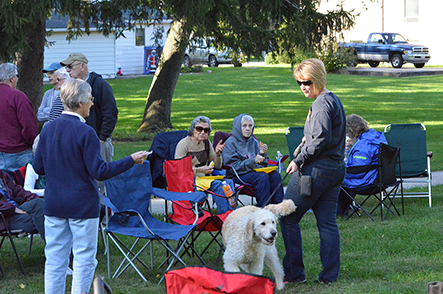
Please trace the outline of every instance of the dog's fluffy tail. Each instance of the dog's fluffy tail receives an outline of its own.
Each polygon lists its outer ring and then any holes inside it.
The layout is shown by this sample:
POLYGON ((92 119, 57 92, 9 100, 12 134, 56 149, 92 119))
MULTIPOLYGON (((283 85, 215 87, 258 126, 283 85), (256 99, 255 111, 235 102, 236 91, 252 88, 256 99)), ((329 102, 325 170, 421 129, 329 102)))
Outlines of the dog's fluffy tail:
POLYGON ((292 200, 288 199, 287 199, 280 202, 282 203, 276 204, 270 204, 264 207, 264 209, 271 211, 273 214, 280 218, 281 217, 288 215, 294 212, 295 212, 296 208, 297 208, 292 200))

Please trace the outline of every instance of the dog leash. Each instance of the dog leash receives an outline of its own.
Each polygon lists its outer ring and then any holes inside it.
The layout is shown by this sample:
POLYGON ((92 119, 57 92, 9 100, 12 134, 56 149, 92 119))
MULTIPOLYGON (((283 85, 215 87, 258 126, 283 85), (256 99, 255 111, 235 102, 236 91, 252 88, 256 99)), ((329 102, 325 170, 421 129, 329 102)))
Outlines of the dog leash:
POLYGON ((271 194, 266 200, 263 206, 263 207, 267 205, 272 198, 276 192, 280 187, 289 174, 288 172, 283 178, 279 184, 271 194))

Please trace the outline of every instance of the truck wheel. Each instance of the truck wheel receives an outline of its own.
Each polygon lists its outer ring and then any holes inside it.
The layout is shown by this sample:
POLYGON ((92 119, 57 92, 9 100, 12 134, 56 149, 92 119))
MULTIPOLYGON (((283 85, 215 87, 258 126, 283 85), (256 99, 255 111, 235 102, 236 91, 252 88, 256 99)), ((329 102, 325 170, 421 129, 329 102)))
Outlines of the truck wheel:
POLYGON ((397 68, 401 68, 403 64, 403 59, 400 54, 395 54, 391 57, 391 61, 390 59, 392 66, 392 67, 397 68))
POLYGON ((185 66, 183 67, 190 68, 191 66, 191 61, 189 56, 185 55, 183 65, 185 66))
POLYGON ((209 61, 208 66, 211 67, 218 67, 218 62, 216 56, 212 55, 209 56, 209 61))
POLYGON ((414 63, 414 66, 417 68, 423 68, 425 64, 423 63, 414 63))
POLYGON ((371 68, 372 66, 373 68, 378 67, 378 66, 380 62, 378 61, 370 61, 368 62, 371 68))

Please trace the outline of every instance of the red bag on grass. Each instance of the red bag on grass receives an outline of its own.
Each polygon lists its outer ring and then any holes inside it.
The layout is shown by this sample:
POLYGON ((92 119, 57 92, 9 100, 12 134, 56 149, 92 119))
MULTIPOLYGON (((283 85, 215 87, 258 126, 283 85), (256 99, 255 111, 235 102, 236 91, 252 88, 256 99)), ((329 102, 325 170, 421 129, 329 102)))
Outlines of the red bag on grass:
POLYGON ((212 294, 219 293, 232 294, 236 293, 241 294, 255 294, 259 293, 264 294, 270 294, 275 292, 276 284, 266 277, 244 273, 230 273, 218 271, 207 267, 192 266, 171 270, 165 273, 166 288, 167 294, 212 294))

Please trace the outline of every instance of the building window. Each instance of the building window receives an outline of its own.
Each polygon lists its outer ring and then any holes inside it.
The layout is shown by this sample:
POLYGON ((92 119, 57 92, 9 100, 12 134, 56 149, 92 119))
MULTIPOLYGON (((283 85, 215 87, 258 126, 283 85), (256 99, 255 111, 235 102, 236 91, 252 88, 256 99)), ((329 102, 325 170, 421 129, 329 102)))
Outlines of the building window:
POLYGON ((138 46, 145 46, 145 29, 143 28, 136 28, 135 37, 135 45, 138 46))
POLYGON ((419 17, 419 0, 405 0, 405 18, 406 22, 417 22, 419 17))

